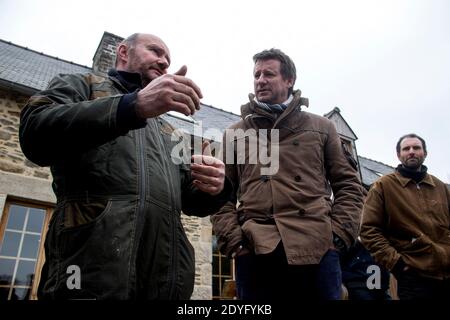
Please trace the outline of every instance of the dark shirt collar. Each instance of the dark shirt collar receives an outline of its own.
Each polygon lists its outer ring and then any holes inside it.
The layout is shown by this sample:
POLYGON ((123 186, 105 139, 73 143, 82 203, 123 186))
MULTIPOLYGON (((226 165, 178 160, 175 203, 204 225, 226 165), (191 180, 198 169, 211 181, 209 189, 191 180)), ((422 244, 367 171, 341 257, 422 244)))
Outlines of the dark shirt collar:
POLYGON ((119 80, 119 81, 128 91, 129 92, 133 92, 137 90, 142 88, 142 82, 140 74, 119 70, 114 69, 110 69, 108 73, 109 76, 114 77, 119 80))
POLYGON ((401 164, 399 164, 396 169, 402 176, 413 180, 417 183, 421 182, 423 180, 427 173, 427 168, 425 165, 421 165, 421 167, 419 171, 405 167, 401 164))

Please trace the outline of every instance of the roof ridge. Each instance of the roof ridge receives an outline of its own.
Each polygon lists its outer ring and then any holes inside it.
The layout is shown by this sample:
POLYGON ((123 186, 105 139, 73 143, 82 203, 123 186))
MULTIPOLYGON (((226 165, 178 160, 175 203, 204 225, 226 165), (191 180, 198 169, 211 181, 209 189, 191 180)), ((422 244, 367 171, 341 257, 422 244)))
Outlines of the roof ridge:
POLYGON ((235 116, 239 117, 241 116, 230 111, 225 110, 217 107, 214 107, 214 106, 203 103, 200 103, 203 105, 217 110, 227 113, 231 114, 235 116))
POLYGON ((323 116, 328 118, 328 115, 329 117, 332 113, 336 113, 335 112, 340 114, 341 112, 341 111, 336 105, 332 110, 324 114, 323 115, 323 116))
POLYGON ((126 39, 123 37, 110 32, 106 31, 104 31, 104 34, 108 34, 115 37, 123 39, 126 39))
POLYGON ((74 65, 90 69, 92 70, 92 68, 88 66, 79 64, 72 61, 70 61, 46 54, 42 52, 37 51, 14 43, 10 41, 7 41, 3 39, 0 39, 0 42, 6 43, 6 44, 14 46, 31 52, 41 55, 60 61, 74 65))
POLYGON ((380 161, 375 160, 359 155, 358 156, 358 157, 374 162, 378 163, 391 168, 394 169, 396 168, 392 166, 384 163, 380 161))
MULTIPOLYGON (((337 113, 344 122, 344 123, 348 128, 350 130, 351 134, 353 134, 355 138, 354 141, 358 140, 358 137, 351 127, 348 123, 344 116, 341 113, 341 109, 340 111, 339 107, 335 106, 330 112, 324 114, 323 116, 329 119, 330 119, 331 115, 332 115, 335 113, 337 113)), ((350 136, 349 138, 351 138, 350 136)))

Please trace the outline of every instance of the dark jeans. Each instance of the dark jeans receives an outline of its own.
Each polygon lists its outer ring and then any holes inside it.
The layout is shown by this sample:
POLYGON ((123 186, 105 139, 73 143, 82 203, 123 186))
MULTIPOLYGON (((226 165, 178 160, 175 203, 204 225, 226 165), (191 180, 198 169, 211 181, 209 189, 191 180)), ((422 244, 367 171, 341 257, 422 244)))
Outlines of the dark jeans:
POLYGON ((319 264, 313 265, 288 265, 285 253, 281 243, 272 253, 264 255, 259 255, 249 254, 236 257, 236 282, 238 294, 238 298, 242 300, 294 300, 302 299, 309 300, 338 300, 341 296, 341 286, 342 282, 341 271, 339 261, 339 253, 335 250, 329 250, 322 258, 319 264))
POLYGON ((409 270, 398 275, 397 282, 397 293, 400 300, 450 300, 450 279, 445 280, 441 280, 423 277, 409 270))
POLYGON ((354 245, 349 248, 345 253, 341 254, 340 259, 343 283, 348 291, 348 296, 349 300, 391 300, 389 293, 389 288, 390 274, 386 269, 376 264, 371 255, 358 240, 354 245), (378 266, 380 271, 380 289, 370 289, 367 285, 367 281, 372 274, 367 269, 372 266, 378 266))

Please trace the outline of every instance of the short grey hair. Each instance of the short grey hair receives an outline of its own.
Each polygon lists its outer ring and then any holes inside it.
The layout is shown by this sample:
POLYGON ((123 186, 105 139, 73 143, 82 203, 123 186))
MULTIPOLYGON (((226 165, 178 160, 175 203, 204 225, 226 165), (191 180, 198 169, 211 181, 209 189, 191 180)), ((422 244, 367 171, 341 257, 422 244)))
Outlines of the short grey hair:
MULTIPOLYGON (((123 44, 127 45, 128 48, 133 48, 136 44, 138 38, 140 34, 141 33, 134 33, 121 41, 118 45, 117 48, 121 45, 123 44)), ((117 51, 116 53, 114 65, 117 66, 117 51)))
POLYGON ((135 33, 131 35, 124 39, 121 43, 128 45, 130 47, 132 47, 136 44, 137 40, 138 36, 139 38, 140 33, 135 33))

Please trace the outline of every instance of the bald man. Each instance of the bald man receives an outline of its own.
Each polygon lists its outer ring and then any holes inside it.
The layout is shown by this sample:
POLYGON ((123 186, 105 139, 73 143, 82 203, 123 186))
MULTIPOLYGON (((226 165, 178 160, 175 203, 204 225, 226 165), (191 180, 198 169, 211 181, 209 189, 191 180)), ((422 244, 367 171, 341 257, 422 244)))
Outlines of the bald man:
POLYGON ((41 274, 38 295, 39 299, 189 299, 193 291, 195 270, 194 251, 187 238, 180 219, 181 210, 188 215, 205 216, 218 210, 229 198, 231 186, 224 176, 224 163, 208 155, 193 155, 192 164, 172 161, 171 154, 173 128, 159 116, 171 110, 192 116, 200 107, 201 91, 195 83, 185 76, 187 69, 184 65, 174 74, 166 73, 170 63, 170 50, 160 38, 149 34, 133 34, 117 46, 116 68, 109 71, 107 78, 92 74, 59 75, 52 80, 47 89, 31 97, 21 114, 20 139, 22 149, 27 158, 41 166, 50 166, 54 181, 53 186, 57 201, 45 241, 45 253, 46 261, 41 274))

